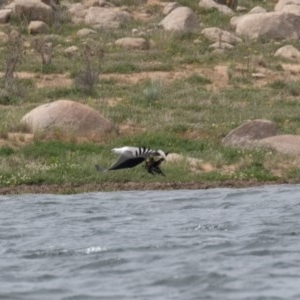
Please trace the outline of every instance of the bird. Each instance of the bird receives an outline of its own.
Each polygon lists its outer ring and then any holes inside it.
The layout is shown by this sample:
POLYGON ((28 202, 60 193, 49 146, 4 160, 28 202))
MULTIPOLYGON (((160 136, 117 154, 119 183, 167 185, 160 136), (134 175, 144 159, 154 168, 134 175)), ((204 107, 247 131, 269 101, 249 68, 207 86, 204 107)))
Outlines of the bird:
POLYGON ((154 150, 150 148, 144 147, 137 147, 126 146, 118 148, 113 148, 111 151, 114 153, 120 155, 116 162, 112 164, 109 168, 105 169, 99 165, 95 165, 97 171, 102 172, 106 172, 112 170, 116 170, 128 168, 132 168, 145 161, 145 167, 148 172, 153 175, 158 174, 165 176, 161 170, 159 166, 166 158, 168 154, 161 150, 154 150), (154 157, 158 157, 159 159, 155 161, 154 157))

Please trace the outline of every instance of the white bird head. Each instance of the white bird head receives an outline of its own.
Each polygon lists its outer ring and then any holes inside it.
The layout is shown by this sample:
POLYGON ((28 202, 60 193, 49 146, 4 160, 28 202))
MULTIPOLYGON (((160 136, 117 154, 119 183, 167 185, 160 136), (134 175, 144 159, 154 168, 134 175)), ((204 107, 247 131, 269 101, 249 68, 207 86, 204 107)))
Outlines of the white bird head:
POLYGON ((157 152, 162 158, 166 159, 166 158, 168 154, 169 153, 165 153, 165 152, 161 150, 157 150, 157 152))
POLYGON ((123 150, 124 152, 124 147, 120 147, 122 148, 113 148, 111 151, 116 154, 120 154, 118 155, 122 154, 123 150))

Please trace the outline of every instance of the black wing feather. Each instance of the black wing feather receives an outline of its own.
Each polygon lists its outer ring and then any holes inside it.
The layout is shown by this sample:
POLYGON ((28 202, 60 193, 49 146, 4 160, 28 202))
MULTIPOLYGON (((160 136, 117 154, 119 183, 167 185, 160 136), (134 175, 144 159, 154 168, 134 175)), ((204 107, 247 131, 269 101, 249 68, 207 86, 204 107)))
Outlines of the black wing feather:
POLYGON ((142 157, 130 158, 125 158, 121 156, 112 166, 107 169, 108 170, 114 170, 126 168, 130 168, 134 167, 139 164, 143 162, 146 159, 142 157))

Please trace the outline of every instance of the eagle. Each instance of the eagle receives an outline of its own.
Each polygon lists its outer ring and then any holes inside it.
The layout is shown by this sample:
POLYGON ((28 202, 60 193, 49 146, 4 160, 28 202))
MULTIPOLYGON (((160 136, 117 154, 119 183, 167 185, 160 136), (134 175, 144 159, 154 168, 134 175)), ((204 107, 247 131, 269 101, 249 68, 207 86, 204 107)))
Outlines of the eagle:
POLYGON ((150 148, 144 147, 137 147, 125 146, 120 148, 114 148, 110 151, 120 156, 119 157, 116 162, 112 164, 109 168, 106 169, 98 165, 95 165, 97 171, 101 172, 105 172, 113 170, 116 170, 128 168, 132 168, 138 165, 143 162, 145 162, 144 166, 148 173, 154 175, 159 174, 165 176, 163 172, 162 172, 160 168, 160 164, 165 160, 168 154, 161 150, 154 150, 150 148))

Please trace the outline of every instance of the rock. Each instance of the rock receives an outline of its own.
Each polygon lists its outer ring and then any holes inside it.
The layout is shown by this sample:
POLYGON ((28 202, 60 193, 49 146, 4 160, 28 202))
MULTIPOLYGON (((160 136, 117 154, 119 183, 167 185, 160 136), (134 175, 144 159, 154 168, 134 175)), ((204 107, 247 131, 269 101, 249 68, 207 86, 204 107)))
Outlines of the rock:
POLYGON ((82 1, 81 1, 84 6, 89 7, 94 7, 99 6, 99 0, 84 0, 82 1))
POLYGON ((275 11, 279 11, 291 13, 296 14, 300 14, 300 1, 298 0, 279 0, 274 9, 275 11))
POLYGON ((149 49, 149 41, 143 38, 137 38, 127 37, 123 37, 125 38, 121 38, 115 41, 115 45, 120 46, 127 49, 136 49, 145 50, 149 49))
POLYGON ((59 6, 59 4, 60 0, 41 0, 42 2, 49 6, 54 10, 58 10, 59 6))
POLYGON ((37 20, 42 21, 49 25, 53 23, 54 17, 54 12, 51 6, 47 5, 41 1, 39 0, 15 0, 14 4, 14 14, 19 17, 29 22, 31 21, 35 21, 37 20))
POLYGON ((268 137, 276 135, 277 130, 275 124, 268 120, 261 120, 257 119, 257 120, 248 121, 230 132, 223 140, 222 143, 227 146, 242 147, 240 148, 248 147, 252 147, 256 141, 268 137))
POLYGON ((300 35, 300 16, 295 14, 280 12, 267 12, 269 13, 248 14, 241 17, 235 19, 236 29, 236 34, 244 38, 255 40, 260 38, 271 39, 299 39, 300 35))
POLYGON ((230 8, 233 10, 236 10, 237 6, 237 4, 238 0, 214 0, 216 3, 228 6, 230 8))
POLYGON ((0 12, 0 24, 3 24, 8 22, 10 17, 12 13, 12 10, 10 9, 1 9, 0 12))
POLYGON ((266 148, 271 149, 284 154, 295 156, 299 156, 300 154, 300 136, 298 135, 279 135, 275 136, 269 137, 259 140, 258 145, 263 147, 266 148))
POLYGON ((2 43, 7 43, 9 40, 9 36, 5 33, 1 31, 0 32, 0 39, 2 43))
POLYGON ((249 11, 249 14, 261 13, 265 13, 268 11, 264 8, 259 6, 256 6, 249 11))
POLYGON ((64 50, 64 54, 67 56, 72 56, 79 51, 79 48, 78 47, 74 45, 75 46, 71 46, 67 48, 64 50))
POLYGON ((84 21, 84 19, 87 13, 87 9, 83 4, 79 3, 74 3, 76 4, 71 4, 68 9, 68 12, 71 17, 72 22, 75 24, 83 23, 84 21))
POLYGON ((170 31, 185 33, 196 32, 199 30, 199 25, 198 16, 188 7, 179 7, 175 9, 163 19, 160 23, 160 25, 162 25, 165 30, 170 31))
POLYGON ((87 36, 96 34, 97 32, 94 30, 86 28, 85 28, 78 30, 76 34, 79 37, 85 37, 87 36))
POLYGON ((95 28, 101 28, 114 29, 118 28, 123 24, 125 24, 129 22, 132 18, 130 14, 129 13, 118 8, 93 7, 90 7, 87 12, 87 13, 85 17, 85 23, 95 28))
POLYGON ((277 57, 281 57, 287 59, 293 60, 296 61, 300 61, 300 51, 292 45, 287 45, 285 46, 280 48, 275 52, 274 56, 277 57))
POLYGON ((28 26, 28 32, 31 34, 39 34, 48 32, 49 28, 49 26, 45 23, 42 21, 31 21, 28 26))
POLYGON ((168 2, 170 3, 166 3, 163 9, 163 14, 166 15, 167 15, 172 11, 180 6, 177 2, 168 2))
POLYGON ((234 45, 238 43, 242 42, 242 39, 238 37, 234 34, 216 27, 210 27, 202 30, 201 33, 212 42, 223 42, 234 45))
MULTIPOLYGON (((99 0, 98 3, 99 1, 99 6, 102 7, 115 7, 115 6, 114 4, 109 2, 105 0, 99 0)), ((141 3, 145 1, 140 0, 140 4, 143 4, 141 3)), ((146 1, 148 0, 144 0, 146 1)))
POLYGON ((29 130, 34 133, 42 133, 51 135, 53 133, 58 132, 70 137, 97 137, 105 133, 112 131, 113 127, 111 123, 99 113, 88 106, 71 100, 60 100, 45 104, 39 106, 29 112, 21 119, 21 123, 28 127, 29 130))
POLYGON ((266 75, 264 73, 256 72, 255 73, 251 73, 251 77, 255 79, 262 79, 266 78, 266 75))
POLYGON ((233 10, 228 7, 228 6, 216 3, 214 0, 200 0, 199 4, 198 4, 200 8, 210 9, 215 8, 221 13, 225 15, 232 16, 234 14, 233 10))
MULTIPOLYGON (((216 42, 210 45, 209 48, 211 49, 220 50, 220 49, 222 50, 231 49, 235 47, 231 44, 224 42, 220 41, 222 42, 216 42)), ((216 51, 215 53, 217 53, 216 51)))
POLYGON ((103 0, 83 0, 82 2, 84 6, 89 7, 113 7, 115 6, 111 3, 107 1, 103 0))

